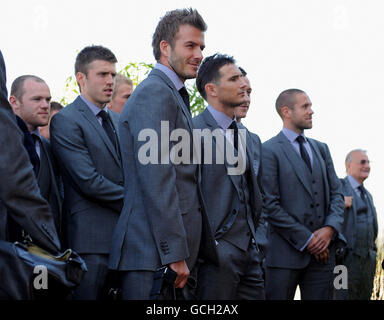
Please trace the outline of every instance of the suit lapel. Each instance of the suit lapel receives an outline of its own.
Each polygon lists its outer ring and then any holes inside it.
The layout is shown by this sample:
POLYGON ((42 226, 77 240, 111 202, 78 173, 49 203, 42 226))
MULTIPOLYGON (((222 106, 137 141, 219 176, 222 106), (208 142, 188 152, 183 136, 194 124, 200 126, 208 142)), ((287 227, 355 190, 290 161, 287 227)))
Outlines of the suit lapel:
POLYGON ((94 128, 96 131, 100 136, 104 142, 105 145, 112 155, 113 157, 119 165, 120 167, 121 163, 116 150, 106 133, 105 131, 99 122, 96 117, 89 108, 82 100, 79 96, 75 101, 77 109, 84 117, 94 128))
POLYGON ((178 104, 178 106, 184 114, 191 132, 194 127, 192 123, 192 119, 191 114, 189 108, 185 105, 184 101, 174 85, 170 79, 161 71, 157 69, 153 69, 150 74, 151 75, 158 76, 169 86, 177 100, 178 104))
MULTIPOLYGON (((223 133, 224 144, 218 143, 217 145, 216 141, 216 137, 212 135, 211 134, 212 142, 212 156, 213 156, 216 149, 217 149, 219 153, 223 156, 224 160, 224 164, 226 171, 226 173, 228 173, 228 166, 227 160, 225 154, 225 147, 231 148, 232 146, 231 144, 226 142, 226 138, 224 134, 223 133)), ((202 116, 211 132, 215 130, 222 130, 218 125, 216 121, 208 110, 207 108, 203 111, 202 116)), ((232 182, 235 188, 236 188, 236 183, 234 179, 234 176, 232 175, 227 174, 230 179, 232 182)), ((229 150, 229 152, 233 152, 233 148, 232 150, 229 150)), ((216 157, 215 160, 217 161, 216 157)))
POLYGON ((294 149, 289 141, 281 131, 278 136, 278 140, 284 153, 289 161, 293 170, 302 184, 312 198, 311 183, 309 175, 305 174, 306 170, 308 170, 304 162, 299 155, 294 149))

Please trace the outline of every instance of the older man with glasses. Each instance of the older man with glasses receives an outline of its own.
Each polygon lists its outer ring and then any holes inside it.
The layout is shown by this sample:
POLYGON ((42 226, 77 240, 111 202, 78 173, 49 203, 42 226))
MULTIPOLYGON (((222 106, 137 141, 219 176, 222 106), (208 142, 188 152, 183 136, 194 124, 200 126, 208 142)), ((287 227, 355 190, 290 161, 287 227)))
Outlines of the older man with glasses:
POLYGON ((375 243, 378 232, 378 224, 376 211, 371 194, 366 190, 363 183, 368 177, 370 173, 370 162, 365 150, 355 149, 348 153, 345 161, 347 176, 341 180, 345 202, 344 222, 342 231, 347 240, 347 251, 343 264, 347 267, 348 273, 348 289, 336 290, 336 299, 363 300, 369 300, 372 294, 373 283, 376 267, 376 262, 377 248, 375 243))

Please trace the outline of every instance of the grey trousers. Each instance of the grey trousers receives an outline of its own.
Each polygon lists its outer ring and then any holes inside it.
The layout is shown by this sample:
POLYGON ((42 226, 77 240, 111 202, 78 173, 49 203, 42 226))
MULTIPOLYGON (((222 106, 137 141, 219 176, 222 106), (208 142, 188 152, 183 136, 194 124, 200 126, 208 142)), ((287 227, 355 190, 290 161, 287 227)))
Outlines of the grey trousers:
POLYGON ((333 300, 333 284, 334 276, 333 272, 335 265, 334 253, 331 252, 331 258, 328 263, 317 262, 315 258, 312 256, 308 266, 302 269, 294 269, 276 268, 266 267, 266 300, 293 300, 297 286, 299 286, 301 294, 301 300, 333 300))
POLYGON ((197 286, 197 298, 203 300, 265 300, 264 275, 261 265, 262 261, 262 254, 255 245, 251 243, 247 251, 243 251, 225 240, 220 240, 217 249, 219 257, 220 266, 217 267, 209 263, 203 263, 198 267, 197 286))

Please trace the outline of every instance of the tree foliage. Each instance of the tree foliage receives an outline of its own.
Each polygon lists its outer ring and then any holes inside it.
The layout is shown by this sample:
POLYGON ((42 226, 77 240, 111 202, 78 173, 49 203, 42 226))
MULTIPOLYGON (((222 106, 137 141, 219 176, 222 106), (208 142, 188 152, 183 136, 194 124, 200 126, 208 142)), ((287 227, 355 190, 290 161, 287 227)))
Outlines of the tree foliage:
MULTIPOLYGON (((146 78, 149 73, 154 67, 154 65, 143 62, 131 62, 118 71, 118 73, 125 75, 131 79, 135 89, 139 83, 146 78)), ((206 105, 204 100, 199 93, 196 86, 195 81, 189 81, 186 81, 185 85, 190 97, 190 101, 191 109, 192 116, 196 116, 203 111, 206 105)), ((75 76, 71 76, 66 79, 64 91, 65 95, 60 99, 60 103, 65 106, 74 100, 76 96, 80 94, 78 86, 76 80, 75 76)))

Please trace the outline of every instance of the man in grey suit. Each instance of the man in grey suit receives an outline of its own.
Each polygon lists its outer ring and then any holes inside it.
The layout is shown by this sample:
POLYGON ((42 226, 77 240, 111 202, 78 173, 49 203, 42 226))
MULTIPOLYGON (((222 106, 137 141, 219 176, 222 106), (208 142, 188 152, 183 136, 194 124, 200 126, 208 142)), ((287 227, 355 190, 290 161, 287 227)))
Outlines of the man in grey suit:
MULTIPOLYGON (((60 243, 55 228, 53 219, 48 203, 41 197, 34 173, 26 151, 23 145, 23 136, 17 125, 14 114, 8 102, 7 97, 5 65, 1 51, 0 52, 0 125, 2 132, 0 136, 0 144, 2 151, 0 154, 0 175, 1 179, 0 188, 0 200, 5 206, 0 212, 0 240, 8 240, 7 219, 9 215, 30 235, 34 242, 53 253, 57 253, 60 249, 60 243)), ((5 299, 10 298, 8 294, 8 286, 15 288, 15 283, 4 281, 0 282, 0 299, 5 299)), ((0 270, 3 272, 8 268, 13 266, 5 265, 0 264, 0 270)), ((0 256, 0 262, 3 261, 0 256)))
POLYGON ((54 219, 57 232, 61 239, 61 231, 62 201, 58 184, 59 182, 57 170, 51 149, 49 141, 42 137, 38 127, 46 125, 49 119, 51 94, 48 86, 43 79, 32 75, 21 76, 14 80, 11 87, 11 95, 9 100, 16 116, 19 127, 24 133, 24 144, 28 152, 34 168, 41 194, 49 203, 54 219))
POLYGON ((259 139, 252 138, 250 133, 244 126, 238 127, 235 115, 235 108, 248 100, 247 84, 242 73, 236 65, 234 59, 226 55, 216 54, 205 59, 200 67, 196 81, 198 90, 208 103, 208 107, 199 115, 192 120, 197 129, 208 129, 208 134, 204 133, 203 144, 207 143, 210 150, 206 150, 204 144, 201 186, 209 220, 214 232, 219 258, 219 266, 203 261, 199 267, 197 293, 199 298, 203 300, 254 299, 265 299, 263 272, 261 267, 262 255, 256 239, 256 231, 262 209, 263 201, 261 186, 261 144, 259 139), (235 154, 244 153, 245 169, 237 174, 230 174, 229 169, 233 164, 226 156, 226 150, 235 154), (205 158, 207 152, 213 156, 205 158), (222 137, 226 144, 219 141, 222 137), (244 133, 239 135, 239 129, 244 133))
POLYGON ((266 197, 265 207, 268 221, 268 248, 266 256, 266 299, 293 299, 297 285, 300 287, 302 299, 331 299, 333 290, 333 272, 335 264, 335 241, 339 239, 345 240, 340 233, 343 221, 343 210, 344 204, 340 182, 336 175, 330 153, 327 145, 316 140, 305 137, 304 130, 312 128, 312 104, 308 96, 304 91, 297 89, 289 89, 282 92, 276 100, 276 109, 283 121, 283 129, 278 135, 263 143, 263 186, 266 197))
POLYGON ((378 226, 377 215, 372 196, 363 184, 370 174, 370 162, 365 150, 355 149, 348 153, 346 157, 345 163, 347 175, 344 179, 341 179, 342 189, 345 199, 344 221, 342 231, 347 240, 347 253, 344 259, 344 264, 347 268, 348 272, 348 289, 335 290, 337 299, 363 300, 369 300, 372 294, 373 284, 376 268, 377 247, 375 242, 378 234, 378 226))
POLYGON ((80 51, 76 59, 75 68, 76 78, 80 88, 81 95, 72 103, 55 115, 52 119, 50 126, 52 150, 59 162, 63 179, 65 196, 64 201, 67 214, 67 235, 69 246, 78 252, 86 262, 88 270, 82 282, 75 292, 75 299, 102 299, 107 284, 108 268, 108 257, 110 250, 113 230, 123 206, 124 181, 119 148, 119 139, 116 133, 118 116, 115 112, 108 110, 106 104, 111 98, 116 71, 115 66, 116 58, 110 50, 101 46, 89 46, 80 51))
MULTIPOLYGON (((244 76, 244 80, 246 84, 246 101, 239 106, 235 106, 235 113, 237 124, 239 128, 245 128, 242 122, 242 119, 246 118, 250 106, 251 100, 252 87, 246 71, 242 67, 238 67, 244 76)), ((258 245, 261 250, 263 258, 262 263, 263 270, 265 270, 265 256, 267 249, 268 242, 267 237, 267 223, 265 213, 265 211, 262 211, 259 221, 258 227, 256 230, 256 241, 258 245)), ((249 132, 251 137, 255 141, 254 143, 261 146, 261 142, 259 136, 253 132, 249 132)), ((261 180, 261 173, 262 169, 261 162, 260 160, 260 166, 258 177, 261 180)), ((258 155, 261 159, 261 149, 258 155)), ((260 159, 257 158, 254 160, 259 161, 260 159)), ((261 189, 262 187, 261 183, 260 185, 261 189)))
POLYGON ((193 126, 189 106, 189 98, 184 85, 184 80, 196 77, 197 70, 202 60, 202 54, 206 24, 198 12, 192 9, 181 9, 168 12, 160 21, 153 36, 152 46, 157 63, 147 78, 135 90, 127 102, 120 116, 119 127, 124 173, 126 181, 125 190, 124 207, 114 233, 113 244, 110 260, 110 268, 121 271, 123 299, 149 299, 154 280, 155 270, 166 265, 177 273, 175 284, 176 289, 184 288, 189 278, 188 285, 192 285, 194 267, 198 256, 203 255, 215 261, 216 255, 212 234, 205 214, 198 183, 199 177, 199 167, 192 162, 192 154, 188 152, 195 147, 192 140, 193 126), (172 151, 178 140, 176 136, 178 132, 186 133, 183 142, 189 147, 182 150, 184 160, 179 163, 173 159, 172 151))

